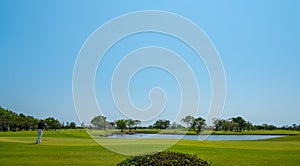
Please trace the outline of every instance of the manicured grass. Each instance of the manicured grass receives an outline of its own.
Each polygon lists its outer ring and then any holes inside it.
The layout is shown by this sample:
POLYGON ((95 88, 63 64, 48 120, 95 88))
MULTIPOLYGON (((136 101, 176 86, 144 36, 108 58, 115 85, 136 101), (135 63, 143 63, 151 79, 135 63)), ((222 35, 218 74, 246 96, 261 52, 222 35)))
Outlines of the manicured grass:
POLYGON ((84 130, 63 130, 58 132, 56 131, 45 131, 42 140, 42 144, 35 144, 36 132, 12 132, 0 133, 0 165, 69 165, 112 165, 125 159, 127 156, 122 155, 114 153, 97 144, 94 140, 89 137, 84 130))
POLYGON ((290 136, 272 139, 268 140, 250 141, 211 141, 197 142, 185 140, 178 143, 174 146, 169 149, 172 150, 189 153, 198 154, 202 158, 206 160, 210 161, 215 165, 297 165, 300 161, 300 135, 296 136, 290 136))
MULTIPOLYGON (((0 132, 0 165, 88 165, 115 165, 128 157, 108 150, 98 144, 92 139, 88 135, 84 130, 62 130, 60 131, 45 131, 42 140, 42 144, 34 144, 36 137, 36 132, 0 132)), ((204 141, 182 140, 173 145, 167 150, 187 153, 196 154, 203 159, 212 162, 213 165, 297 165, 300 161, 300 135, 294 135, 266 140, 252 141, 204 141)), ((132 140, 124 139, 110 139, 97 137, 96 141, 103 141, 117 149, 122 149, 126 152, 135 149, 141 149, 147 147, 160 147, 166 145, 169 140, 165 139, 132 140)), ((90 131, 93 133, 103 132, 101 131, 90 131)))

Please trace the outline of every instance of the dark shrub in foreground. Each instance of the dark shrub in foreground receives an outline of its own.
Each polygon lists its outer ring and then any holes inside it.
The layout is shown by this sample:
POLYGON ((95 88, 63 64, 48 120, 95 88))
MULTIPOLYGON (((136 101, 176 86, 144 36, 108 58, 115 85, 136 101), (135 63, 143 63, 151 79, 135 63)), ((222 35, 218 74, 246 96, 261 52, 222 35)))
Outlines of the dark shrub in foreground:
POLYGON ((174 152, 164 151, 166 152, 160 152, 153 154, 147 154, 140 156, 133 156, 125 160, 118 164, 116 165, 119 166, 210 166, 210 163, 201 159, 196 155, 174 152))

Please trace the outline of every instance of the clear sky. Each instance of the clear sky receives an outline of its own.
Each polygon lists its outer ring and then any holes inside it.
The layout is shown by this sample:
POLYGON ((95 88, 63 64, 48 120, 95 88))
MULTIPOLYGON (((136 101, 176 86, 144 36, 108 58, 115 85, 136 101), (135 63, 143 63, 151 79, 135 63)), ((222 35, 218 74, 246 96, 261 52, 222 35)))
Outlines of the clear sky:
MULTIPOLYGON (((295 123, 300 124, 300 31, 300 2, 295 0, 279 1, 267 0, 239 1, 235 0, 221 1, 137 1, 57 1, 17 1, 1 0, 0 8, 0 106, 11 109, 16 112, 41 118, 52 116, 62 121, 74 121, 80 124, 74 107, 72 92, 72 80, 74 64, 81 47, 86 40, 97 28, 113 18, 127 13, 144 10, 159 10, 171 12, 181 15, 199 26, 209 37, 219 52, 225 69, 227 84, 226 102, 222 117, 226 119, 235 116, 242 116, 247 120, 256 124, 268 123, 280 126, 295 123)), ((114 68, 125 55, 132 50, 149 45, 165 47, 174 51, 181 55, 193 70, 199 83, 201 116, 205 117, 209 106, 211 90, 209 76, 201 59, 197 58, 189 48, 172 37, 156 33, 142 33, 125 38, 118 42, 105 56, 98 69, 96 79, 96 96, 103 110, 105 110, 109 120, 122 119, 112 101, 109 82, 114 68)), ((130 93, 133 103, 139 107, 146 107, 150 104, 147 98, 149 90, 154 86, 159 86, 164 89, 168 97, 168 103, 165 111, 160 118, 172 118, 174 109, 178 107, 180 98, 176 80, 165 71, 154 68, 150 68, 137 73, 131 82, 130 93)))

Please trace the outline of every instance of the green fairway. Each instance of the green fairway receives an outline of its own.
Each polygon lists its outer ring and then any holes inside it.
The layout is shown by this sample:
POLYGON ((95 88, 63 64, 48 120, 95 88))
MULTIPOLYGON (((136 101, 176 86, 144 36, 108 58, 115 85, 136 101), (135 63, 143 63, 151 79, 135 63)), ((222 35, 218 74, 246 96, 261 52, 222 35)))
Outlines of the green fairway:
MULTIPOLYGON (((127 158, 128 156, 123 155, 112 152, 99 145, 92 139, 88 135, 84 130, 64 130, 60 131, 45 131, 42 139, 42 143, 38 145, 34 143, 36 138, 36 132, 12 132, 0 133, 0 165, 113 165, 127 158)), ((168 149, 174 151, 197 154, 203 159, 212 162, 213 165, 297 165, 300 161, 300 135, 290 136, 266 140, 252 141, 203 141, 181 140, 175 145, 168 149)), ((113 143, 113 147, 129 151, 131 149, 142 148, 145 146, 163 146, 167 140, 161 139, 155 139, 144 141, 140 141, 115 139, 116 141, 107 140, 113 143)), ((106 138, 96 138, 104 140, 106 138)))
POLYGON ((88 165, 112 165, 125 159, 127 157, 112 152, 100 146, 92 139, 88 137, 84 130, 80 131, 72 130, 66 131, 55 132, 53 131, 49 132, 45 131, 42 140, 42 144, 35 144, 36 132, 26 132, 4 133, 0 133, 0 165, 88 165))

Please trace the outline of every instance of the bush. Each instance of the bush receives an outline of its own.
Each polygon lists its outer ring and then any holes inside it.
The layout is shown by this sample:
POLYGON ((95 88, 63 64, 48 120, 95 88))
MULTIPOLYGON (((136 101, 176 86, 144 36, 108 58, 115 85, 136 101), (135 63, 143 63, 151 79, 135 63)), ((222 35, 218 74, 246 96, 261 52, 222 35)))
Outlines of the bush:
POLYGON ((133 156, 117 164, 117 166, 132 166, 136 165, 143 166, 171 166, 169 165, 176 166, 208 166, 211 164, 210 163, 201 159, 196 155, 182 153, 176 152, 164 151, 166 152, 160 152, 152 154, 147 154, 139 156, 133 156))

